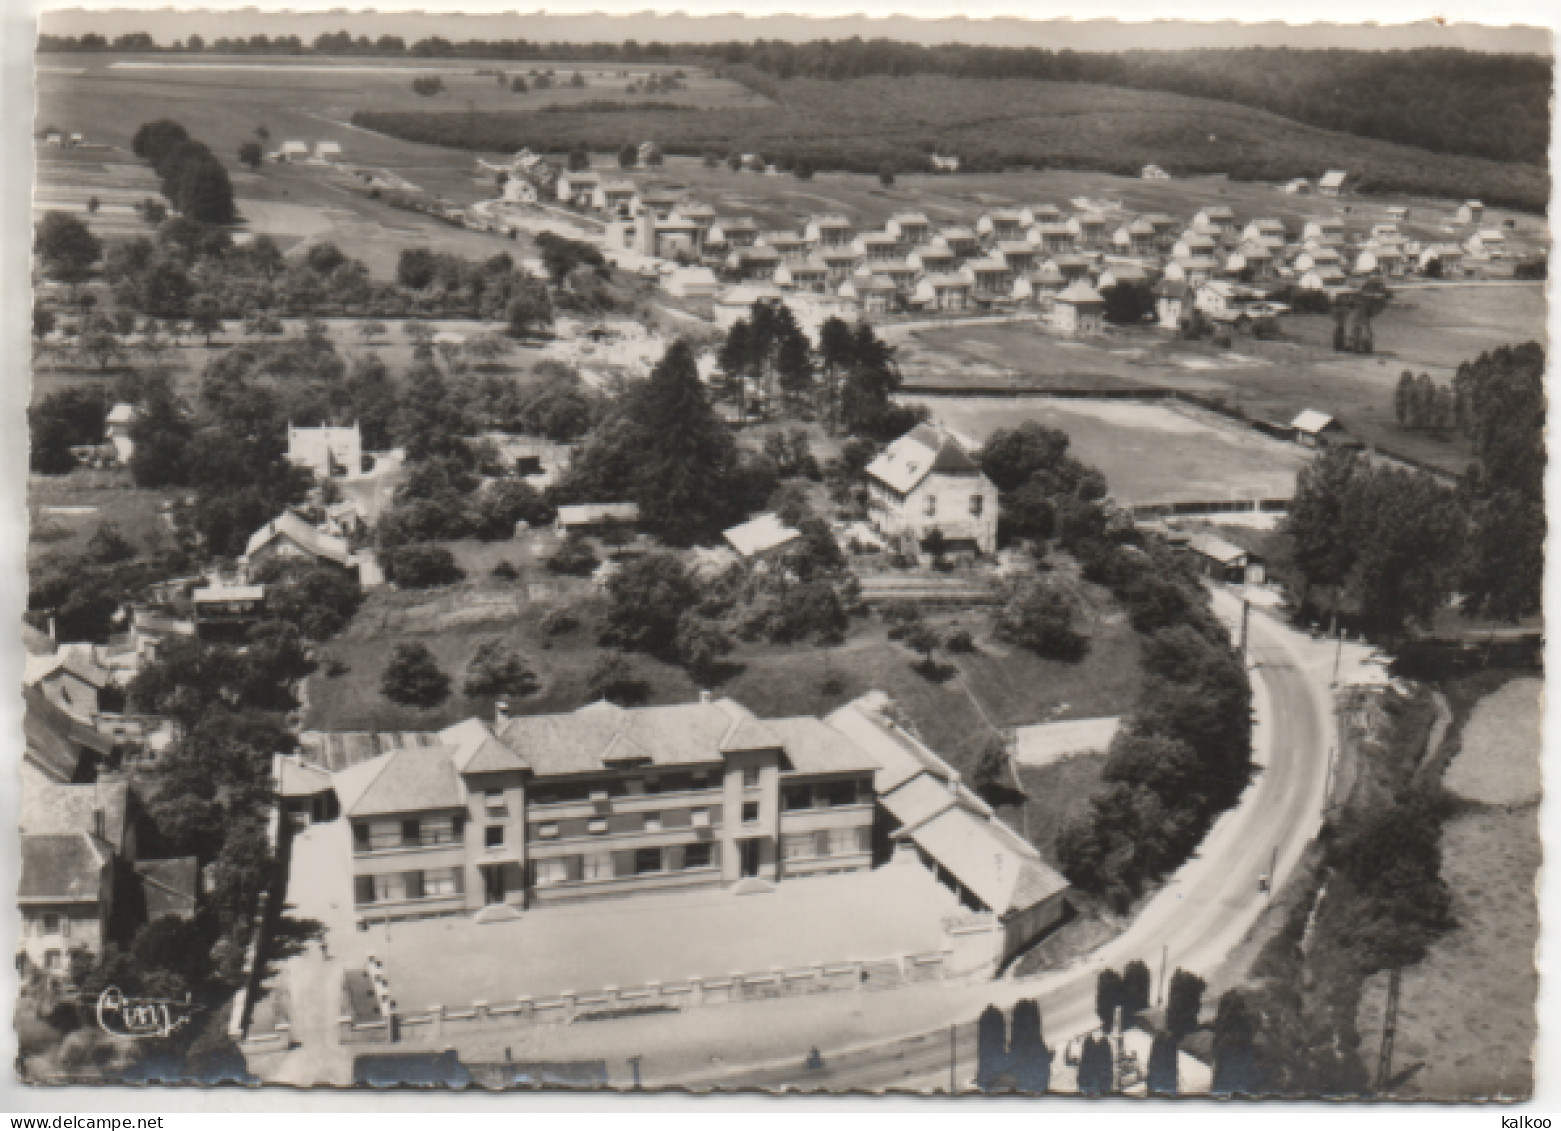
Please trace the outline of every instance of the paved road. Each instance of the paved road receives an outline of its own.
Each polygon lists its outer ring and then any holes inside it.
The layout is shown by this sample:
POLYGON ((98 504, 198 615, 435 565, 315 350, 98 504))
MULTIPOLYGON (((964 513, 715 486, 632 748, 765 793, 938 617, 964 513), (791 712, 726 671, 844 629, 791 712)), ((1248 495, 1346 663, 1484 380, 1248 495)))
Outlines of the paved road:
MULTIPOLYGON (((1209 971, 1239 943, 1267 905, 1257 881, 1277 855, 1279 883, 1292 871, 1322 822, 1331 745, 1335 738, 1329 682, 1334 655, 1332 644, 1314 641, 1255 611, 1250 621, 1255 701, 1258 718, 1254 759, 1260 766, 1240 804, 1219 820, 1201 850, 1145 908, 1126 932, 1078 964, 1032 980, 1008 980, 974 990, 970 1007, 955 1016, 955 1083, 962 1090, 973 1074, 975 1051, 974 1017, 990 1001, 1006 1006, 1024 996, 1040 1002, 1048 1044, 1055 1048, 1095 1026, 1093 999, 1096 974, 1104 965, 1118 968, 1136 958, 1147 962, 1158 978, 1164 954, 1172 967, 1209 971)), ((736 1070, 684 1084, 713 1086, 841 1090, 948 1089, 950 1046, 948 1028, 841 1052, 822 1049, 824 1067, 808 1071, 798 1059, 758 1070, 736 1070)), ((1234 597, 1217 592, 1216 608, 1230 620, 1239 608, 1234 597)))

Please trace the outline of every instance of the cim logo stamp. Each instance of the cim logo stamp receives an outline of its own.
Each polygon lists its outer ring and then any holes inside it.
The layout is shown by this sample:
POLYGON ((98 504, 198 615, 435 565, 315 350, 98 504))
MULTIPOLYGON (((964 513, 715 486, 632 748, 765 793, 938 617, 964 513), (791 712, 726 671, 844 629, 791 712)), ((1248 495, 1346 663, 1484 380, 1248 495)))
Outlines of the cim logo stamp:
POLYGON ((196 1008, 187 997, 184 1001, 156 998, 139 999, 126 997, 117 987, 109 986, 100 995, 97 1007, 97 1017, 101 1030, 111 1035, 137 1039, 166 1038, 188 1025, 196 1008))

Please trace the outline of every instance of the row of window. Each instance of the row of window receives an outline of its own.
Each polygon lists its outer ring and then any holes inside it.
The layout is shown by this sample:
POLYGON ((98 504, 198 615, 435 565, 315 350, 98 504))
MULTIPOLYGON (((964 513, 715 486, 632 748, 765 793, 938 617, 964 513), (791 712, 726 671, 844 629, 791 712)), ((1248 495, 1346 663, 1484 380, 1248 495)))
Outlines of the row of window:
MULTIPOLYGON (((969 513, 973 516, 979 516, 983 514, 984 506, 984 496, 978 494, 970 496, 969 503, 969 513)), ((924 501, 924 516, 933 517, 937 515, 937 496, 929 494, 924 501)))
POLYGON ((23 928, 25 933, 46 936, 57 935, 67 938, 71 936, 71 917, 49 912, 37 918, 24 919, 23 928))
POLYGON ((603 782, 544 784, 531 788, 529 799, 533 804, 542 805, 583 802, 595 799, 688 792, 717 788, 721 782, 718 772, 672 772, 640 776, 613 778, 603 782))
MULTIPOLYGON (((610 818, 590 818, 583 821, 543 822, 534 826, 536 840, 554 840, 585 835, 606 835, 610 832, 626 833, 645 832, 651 833, 680 828, 712 828, 712 811, 708 808, 695 808, 689 810, 620 814, 610 818)), ((754 820, 758 820, 756 806, 754 820)))
POLYGON ((443 868, 355 877, 355 904, 359 906, 419 899, 461 895, 464 891, 463 874, 461 868, 443 868))
POLYGON ((782 808, 787 811, 831 808, 871 803, 873 799, 872 787, 867 779, 848 780, 784 786, 781 797, 782 808))
POLYGON ((786 860, 810 859, 872 852, 872 829, 867 826, 853 828, 845 828, 784 835, 781 839, 782 858, 786 860))
POLYGON ((591 853, 536 859, 531 862, 532 884, 538 888, 568 883, 625 878, 712 868, 718 863, 717 845, 709 842, 696 842, 677 846, 646 848, 624 851, 591 853))
POLYGON ((459 844, 463 842, 464 815, 455 814, 446 816, 354 822, 353 826, 354 848, 358 852, 459 844))

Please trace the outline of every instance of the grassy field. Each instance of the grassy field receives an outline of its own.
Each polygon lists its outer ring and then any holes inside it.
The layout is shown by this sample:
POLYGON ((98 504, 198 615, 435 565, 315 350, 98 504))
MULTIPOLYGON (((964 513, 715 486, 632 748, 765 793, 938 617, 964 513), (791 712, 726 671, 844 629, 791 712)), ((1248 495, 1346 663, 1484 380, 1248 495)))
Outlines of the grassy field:
MULTIPOLYGON (((1457 927, 1434 943, 1427 958, 1402 974, 1393 1091, 1402 1096, 1443 1099, 1526 1096, 1532 1092, 1538 975, 1534 960, 1540 925, 1535 885, 1542 854, 1539 826, 1541 679, 1514 677, 1480 698, 1458 733, 1456 751, 1443 777, 1457 809, 1442 831, 1442 874, 1450 889, 1457 927)), ((1363 990, 1358 1020, 1363 1050, 1374 1050, 1380 1042, 1387 987, 1386 973, 1370 978, 1363 990)), ((1490 671, 1474 678, 1488 688, 1501 677, 1490 671)), ((1455 684, 1448 695, 1465 699, 1455 684)))
POLYGON ((975 445, 984 443, 994 431, 1031 420, 1068 433, 1074 455, 1103 472, 1113 499, 1125 506, 1244 498, 1289 498, 1296 474, 1308 457, 1303 448, 1273 439, 1211 413, 1180 404, 1043 398, 966 398, 938 396, 911 400, 926 405, 933 416, 975 445))
POLYGON ((1334 414, 1357 439, 1460 473, 1470 457, 1466 443, 1455 435, 1400 429, 1393 412, 1393 390, 1404 368, 1427 373, 1440 384, 1451 380, 1459 364, 1499 345, 1546 339, 1544 285, 1470 284, 1400 290, 1374 324, 1377 352, 1368 358, 1331 351, 1332 319, 1324 315, 1291 315, 1284 320, 1285 339, 1274 342, 1240 338, 1232 351, 1172 340, 1163 331, 1113 329, 1106 338, 1090 342, 1058 340, 1021 323, 908 329, 892 334, 910 392, 917 384, 1001 386, 1030 389, 1178 389, 1223 402, 1253 419, 1286 425, 1303 409, 1316 408, 1334 414))
POLYGON ((142 554, 171 534, 157 507, 167 499, 166 494, 129 487, 127 473, 81 469, 67 476, 29 476, 28 505, 30 528, 28 555, 30 567, 52 557, 67 562, 81 555, 94 534, 106 523, 112 523, 142 554))

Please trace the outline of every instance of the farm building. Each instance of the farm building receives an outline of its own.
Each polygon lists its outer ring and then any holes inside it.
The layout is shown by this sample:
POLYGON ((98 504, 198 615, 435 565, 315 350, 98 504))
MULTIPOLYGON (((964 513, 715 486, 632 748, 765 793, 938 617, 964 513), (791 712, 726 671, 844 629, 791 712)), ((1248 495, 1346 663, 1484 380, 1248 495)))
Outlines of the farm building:
POLYGON ((1265 583, 1266 575, 1263 561, 1259 556, 1211 534, 1197 533, 1190 536, 1186 544, 1186 549, 1196 567, 1203 576, 1229 584, 1261 585, 1265 583))
POLYGON ((1348 171, 1340 170, 1328 170, 1318 183, 1317 191, 1320 196, 1337 197, 1343 195, 1348 171))
POLYGON ((320 161, 329 162, 341 159, 343 152, 340 143, 334 140, 324 139, 316 143, 314 157, 320 161))
POLYGON ((1142 167, 1140 175, 1142 180, 1162 181, 1170 179, 1169 174, 1162 168, 1155 164, 1149 164, 1142 167))
POLYGON ((871 497, 870 509, 875 527, 888 536, 908 537, 919 547, 934 530, 939 531, 950 549, 967 548, 983 554, 995 553, 998 516, 997 491, 957 439, 929 424, 922 424, 889 445, 866 469, 871 497))
POLYGON ((308 145, 304 141, 294 139, 285 141, 275 155, 275 160, 279 163, 289 163, 306 160, 309 155, 308 145))
POLYGON ((1298 443, 1308 447, 1321 448, 1344 440, 1348 437, 1343 427, 1332 416, 1316 410, 1305 410, 1292 421, 1291 428, 1298 443))
POLYGON ((1297 178, 1288 182, 1283 186, 1282 191, 1291 195, 1310 195, 1312 190, 1311 182, 1303 178, 1297 178))

